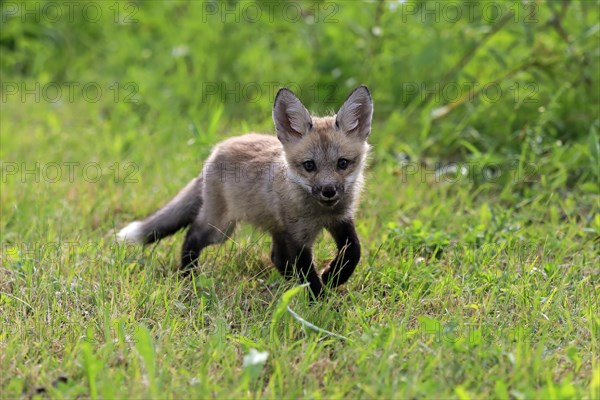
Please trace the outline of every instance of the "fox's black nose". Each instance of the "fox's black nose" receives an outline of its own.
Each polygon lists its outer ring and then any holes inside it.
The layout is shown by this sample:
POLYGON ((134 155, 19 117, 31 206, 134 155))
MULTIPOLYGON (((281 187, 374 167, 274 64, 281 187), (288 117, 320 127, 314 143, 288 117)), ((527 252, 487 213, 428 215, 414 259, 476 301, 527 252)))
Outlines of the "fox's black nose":
POLYGON ((323 196, 327 198, 331 198, 335 196, 336 194, 336 190, 334 186, 324 186, 321 192, 323 196))

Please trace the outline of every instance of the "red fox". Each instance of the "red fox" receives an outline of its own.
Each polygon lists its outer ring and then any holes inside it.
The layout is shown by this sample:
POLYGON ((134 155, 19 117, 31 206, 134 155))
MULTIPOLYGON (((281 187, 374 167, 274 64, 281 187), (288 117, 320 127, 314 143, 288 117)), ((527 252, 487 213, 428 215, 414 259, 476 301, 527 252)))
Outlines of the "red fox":
POLYGON ((363 185, 363 173, 369 148, 367 140, 370 133, 373 110, 372 98, 366 86, 361 86, 352 91, 336 115, 323 117, 311 116, 299 99, 288 89, 282 88, 277 92, 272 112, 277 137, 252 133, 228 139, 216 145, 203 167, 201 173, 184 187, 170 202, 144 220, 132 222, 118 233, 117 239, 143 244, 152 243, 189 226, 182 248, 181 267, 184 272, 195 267, 200 253, 206 246, 224 242, 232 233, 237 223, 245 221, 272 234, 271 261, 285 278, 295 277, 308 281, 313 297, 323 296, 325 286, 332 287, 345 283, 353 273, 360 259, 361 248, 352 217, 363 185), (337 255, 319 277, 313 260, 312 247, 316 237, 324 228, 330 232, 337 245, 337 255))

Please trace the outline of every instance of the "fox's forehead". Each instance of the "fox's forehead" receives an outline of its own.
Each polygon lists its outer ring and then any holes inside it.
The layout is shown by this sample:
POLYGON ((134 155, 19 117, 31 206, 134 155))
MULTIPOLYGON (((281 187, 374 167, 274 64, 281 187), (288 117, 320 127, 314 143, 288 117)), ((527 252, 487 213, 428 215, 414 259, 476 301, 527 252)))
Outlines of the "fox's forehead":
POLYGON ((334 161, 341 157, 354 158, 361 156, 366 150, 364 141, 356 138, 350 137, 345 133, 335 128, 335 116, 327 117, 312 117, 313 129, 288 153, 288 157, 301 161, 306 159, 327 160, 334 161))
POLYGON ((318 133, 326 133, 330 131, 336 129, 334 128, 335 122, 335 116, 319 117, 314 117, 313 115, 312 119, 313 125, 313 129, 318 133))

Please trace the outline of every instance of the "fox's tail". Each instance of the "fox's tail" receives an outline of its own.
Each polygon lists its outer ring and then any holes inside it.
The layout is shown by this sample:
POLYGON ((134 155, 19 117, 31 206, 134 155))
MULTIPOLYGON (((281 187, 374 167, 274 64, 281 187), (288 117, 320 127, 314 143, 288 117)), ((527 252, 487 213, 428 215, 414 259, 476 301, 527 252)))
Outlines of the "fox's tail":
POLYGON ((200 176, 191 181, 171 200, 167 204, 145 219, 141 221, 135 221, 130 223, 117 234, 117 240, 131 242, 141 244, 147 244, 155 242, 165 237, 173 234, 179 230, 186 227, 192 223, 199 211, 202 205, 202 177, 200 176))

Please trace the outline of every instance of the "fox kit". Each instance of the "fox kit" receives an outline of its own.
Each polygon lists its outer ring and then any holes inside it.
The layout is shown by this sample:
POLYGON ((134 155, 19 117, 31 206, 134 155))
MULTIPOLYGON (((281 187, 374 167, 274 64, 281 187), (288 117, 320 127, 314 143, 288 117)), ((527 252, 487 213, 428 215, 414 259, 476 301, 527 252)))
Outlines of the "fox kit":
POLYGON ((308 282, 313 295, 317 297, 322 295, 324 286, 333 287, 344 283, 349 279, 360 259, 360 245, 353 222, 353 215, 363 183, 363 172, 369 147, 366 140, 370 133, 373 108, 371 96, 366 86, 360 86, 351 93, 336 115, 324 117, 311 116, 297 97, 287 89, 280 89, 275 98, 272 114, 277 137, 252 133, 223 141, 216 146, 199 175, 190 182, 166 205, 142 221, 132 222, 118 233, 118 239, 143 244, 152 243, 189 226, 182 249, 181 268, 185 270, 195 267, 200 253, 207 246, 223 242, 230 236, 238 222, 245 221, 272 234, 271 260, 281 274, 288 278, 295 276, 308 282), (319 277, 313 260, 312 247, 316 237, 324 228, 330 232, 337 245, 337 255, 319 277))

